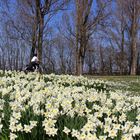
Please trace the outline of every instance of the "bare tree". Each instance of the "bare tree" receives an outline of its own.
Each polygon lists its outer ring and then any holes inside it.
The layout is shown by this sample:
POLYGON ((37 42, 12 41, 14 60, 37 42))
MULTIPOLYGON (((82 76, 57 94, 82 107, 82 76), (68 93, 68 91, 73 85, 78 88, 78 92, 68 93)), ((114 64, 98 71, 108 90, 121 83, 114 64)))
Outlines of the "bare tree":
POLYGON ((95 16, 91 17, 94 19, 91 19, 90 14, 91 16, 91 11, 93 12, 95 12, 91 10, 92 8, 93 0, 75 0, 76 8, 76 16, 77 14, 76 21, 76 55, 77 53, 76 60, 76 69, 77 75, 78 75, 82 74, 84 62, 85 55, 87 47, 88 42, 95 29, 100 22, 103 21, 108 14, 106 12, 105 14, 105 9, 109 2, 111 1, 96 1, 98 9, 93 15, 95 16))
POLYGON ((36 0, 35 3, 36 1, 36 10, 37 24, 38 22, 37 27, 38 31, 37 40, 37 44, 38 56, 41 63, 42 59, 42 51, 43 39, 44 29, 47 24, 50 20, 52 16, 56 14, 58 11, 63 10, 64 10, 64 7, 66 3, 67 2, 69 1, 65 0, 42 0, 44 1, 40 0, 36 0), (48 17, 46 21, 45 17, 48 16, 48 17))
POLYGON ((110 21, 110 26, 109 26, 105 29, 104 30, 105 34, 104 35, 105 37, 106 35, 109 40, 111 48, 112 47, 116 50, 117 58, 116 56, 117 63, 115 64, 117 64, 119 68, 118 67, 118 72, 120 72, 120 74, 124 74, 125 70, 126 59, 125 54, 126 56, 126 44, 127 40, 126 36, 127 32, 126 33, 127 29, 126 17, 125 12, 123 6, 123 1, 119 0, 117 0, 116 3, 115 11, 114 9, 112 10, 112 15, 109 15, 112 17, 110 21), (114 10, 114 13, 113 11, 114 10))
POLYGON ((138 29, 140 21, 140 1, 138 0, 124 0, 124 5, 125 13, 127 17, 127 25, 129 34, 130 42, 131 58, 131 63, 130 61, 131 66, 130 73, 132 75, 136 75, 137 65, 137 41, 138 29))

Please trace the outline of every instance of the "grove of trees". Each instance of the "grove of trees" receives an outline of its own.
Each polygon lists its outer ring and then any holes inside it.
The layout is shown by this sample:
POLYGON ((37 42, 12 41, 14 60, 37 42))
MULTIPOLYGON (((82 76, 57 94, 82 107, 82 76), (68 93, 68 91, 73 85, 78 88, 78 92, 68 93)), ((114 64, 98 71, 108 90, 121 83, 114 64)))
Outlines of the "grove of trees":
POLYGON ((133 75, 140 74, 140 0, 1 0, 0 3, 0 70, 22 70, 30 61, 34 53, 36 52, 45 72, 46 73, 69 74, 74 74, 79 75, 83 74, 116 75, 133 75))

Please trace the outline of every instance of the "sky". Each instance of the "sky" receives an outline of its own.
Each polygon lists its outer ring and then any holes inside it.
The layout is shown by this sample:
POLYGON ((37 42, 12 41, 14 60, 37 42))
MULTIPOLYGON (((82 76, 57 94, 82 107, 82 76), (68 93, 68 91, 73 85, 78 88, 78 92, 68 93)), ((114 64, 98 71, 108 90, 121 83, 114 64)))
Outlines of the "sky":
MULTIPOLYGON (((60 11, 54 16, 50 22, 50 24, 55 24, 60 21, 64 12, 69 13, 70 13, 75 10, 74 0, 71 0, 70 4, 68 6, 65 11, 60 11)), ((14 13, 16 9, 15 8, 16 4, 16 0, 8 0, 10 1, 9 10, 11 14, 15 14, 14 13)), ((96 0, 93 0, 93 2, 92 9, 96 9, 96 0)), ((1 1, 0 4, 0 10, 2 10, 1 7, 2 9, 1 5, 3 5, 3 4, 2 0, 1 0, 0 1, 1 1)), ((4 1, 6 0, 3 0, 4 1)))
MULTIPOLYGON (((59 11, 51 20, 49 24, 53 27, 54 31, 57 32, 57 28, 55 28, 57 23, 60 23, 62 19, 63 14, 65 13, 70 14, 70 13, 75 11, 75 5, 74 0, 71 0, 71 1, 66 9, 67 10, 61 11, 59 11)), ((96 0, 93 0, 92 9, 94 12, 96 9, 97 5, 96 4, 96 0)), ((73 20, 72 17, 71 20, 73 20)))

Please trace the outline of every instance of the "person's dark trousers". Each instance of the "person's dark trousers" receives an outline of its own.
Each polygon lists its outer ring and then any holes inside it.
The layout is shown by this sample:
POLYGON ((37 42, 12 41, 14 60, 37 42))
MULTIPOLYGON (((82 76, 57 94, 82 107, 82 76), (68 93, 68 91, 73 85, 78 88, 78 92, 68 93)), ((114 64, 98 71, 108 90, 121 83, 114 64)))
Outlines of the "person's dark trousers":
POLYGON ((39 64, 35 62, 31 62, 31 64, 34 69, 39 68, 39 64))

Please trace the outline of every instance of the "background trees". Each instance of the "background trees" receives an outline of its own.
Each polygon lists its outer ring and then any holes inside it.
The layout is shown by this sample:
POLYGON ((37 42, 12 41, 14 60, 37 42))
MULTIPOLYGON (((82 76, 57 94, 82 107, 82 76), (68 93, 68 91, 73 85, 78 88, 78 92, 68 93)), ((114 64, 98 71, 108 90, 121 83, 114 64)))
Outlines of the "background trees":
POLYGON ((56 72, 54 73, 76 74, 78 75, 86 73, 93 74, 129 74, 134 75, 140 72, 140 59, 139 55, 140 47, 139 37, 140 31, 140 1, 136 0, 116 0, 115 2, 111 0, 35 0, 16 0, 12 1, 8 0, 7 1, 1 0, 0 3, 0 20, 1 18, 0 27, 0 69, 22 70, 25 65, 29 63, 31 58, 36 51, 38 53, 39 59, 47 73, 56 72))

